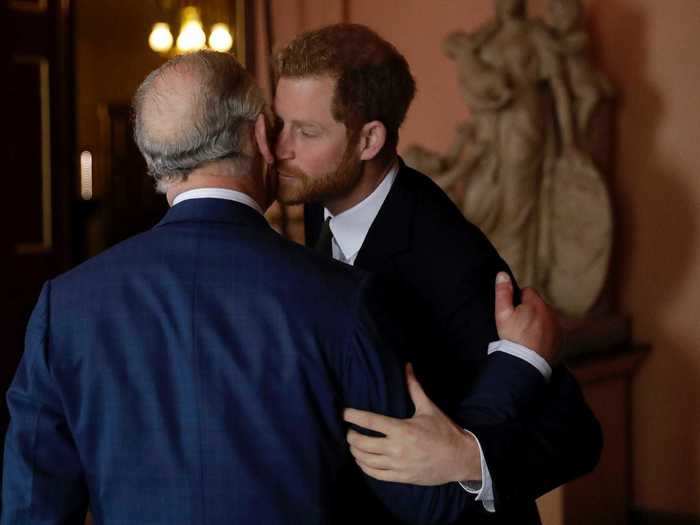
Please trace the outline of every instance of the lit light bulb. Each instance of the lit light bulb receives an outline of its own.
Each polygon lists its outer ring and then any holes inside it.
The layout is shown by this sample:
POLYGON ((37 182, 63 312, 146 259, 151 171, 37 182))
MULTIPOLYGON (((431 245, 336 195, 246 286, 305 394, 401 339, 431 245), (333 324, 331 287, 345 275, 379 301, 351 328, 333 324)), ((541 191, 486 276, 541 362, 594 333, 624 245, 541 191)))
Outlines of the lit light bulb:
POLYGON ((177 47, 180 52, 190 52, 199 50, 205 47, 206 43, 206 35, 202 27, 197 8, 191 7, 187 7, 183 9, 183 22, 180 33, 177 39, 177 47))
POLYGON ((173 44, 173 37, 170 31, 169 25, 166 23, 155 23, 151 32, 148 41, 152 50, 160 53, 164 53, 170 50, 173 44))
POLYGON ((229 51, 232 47, 233 43, 233 38, 227 25, 223 23, 216 23, 212 28, 209 38, 209 46, 216 51, 225 52, 229 51))

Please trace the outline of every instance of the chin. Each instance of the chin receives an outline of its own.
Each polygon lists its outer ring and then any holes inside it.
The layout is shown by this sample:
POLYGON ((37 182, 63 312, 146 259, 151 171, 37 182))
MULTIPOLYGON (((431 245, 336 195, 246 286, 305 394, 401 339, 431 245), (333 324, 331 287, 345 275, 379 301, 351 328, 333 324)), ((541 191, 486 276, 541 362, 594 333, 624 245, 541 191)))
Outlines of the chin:
POLYGON ((306 203, 302 200, 297 198, 290 198, 289 196, 285 196, 278 194, 277 199, 278 202, 284 205, 290 206, 303 204, 306 203))
POLYGON ((305 196, 303 191, 300 191, 300 188, 290 187, 284 187, 283 185, 279 185, 277 193, 277 200, 283 204, 288 205, 294 205, 301 204, 305 202, 305 196))

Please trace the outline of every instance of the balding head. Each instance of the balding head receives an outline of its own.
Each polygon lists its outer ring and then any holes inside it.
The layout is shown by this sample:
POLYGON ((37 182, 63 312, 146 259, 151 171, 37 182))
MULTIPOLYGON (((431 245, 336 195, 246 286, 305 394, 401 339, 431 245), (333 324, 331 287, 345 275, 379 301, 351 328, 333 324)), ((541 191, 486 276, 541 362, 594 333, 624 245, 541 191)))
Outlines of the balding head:
POLYGON ((203 90, 204 79, 202 75, 197 75, 195 69, 185 64, 178 64, 164 70, 154 78, 149 88, 145 91, 140 109, 140 119, 144 136, 152 143, 165 144, 172 144, 182 140, 187 134, 192 132, 196 121, 200 119, 203 111, 203 101, 200 94, 203 90))
POLYGON ((193 170, 215 162, 237 164, 238 172, 244 171, 251 159, 252 149, 250 142, 251 129, 257 116, 263 112, 265 104, 263 95, 252 78, 230 54, 203 51, 174 58, 150 74, 137 90, 134 101, 135 140, 147 163, 149 174, 155 178, 159 190, 164 192, 174 183, 184 181, 193 170))

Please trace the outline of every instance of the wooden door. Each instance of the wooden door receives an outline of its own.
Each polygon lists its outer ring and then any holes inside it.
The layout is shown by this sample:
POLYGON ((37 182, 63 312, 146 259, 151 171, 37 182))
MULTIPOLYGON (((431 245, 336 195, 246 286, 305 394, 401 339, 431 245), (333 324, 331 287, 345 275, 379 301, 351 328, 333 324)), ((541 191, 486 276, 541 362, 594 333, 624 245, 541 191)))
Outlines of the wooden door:
POLYGON ((73 87, 74 78, 71 39, 71 2, 67 0, 3 0, 0 28, 6 40, 0 47, 0 66, 2 73, 2 98, 4 113, 0 151, 3 159, 0 214, 0 258, 2 265, 0 272, 0 387, 2 398, 0 413, 0 442, 4 436, 7 420, 5 394, 22 352, 26 322, 44 281, 67 269, 71 263, 72 243, 70 222, 73 197, 74 160, 73 87))

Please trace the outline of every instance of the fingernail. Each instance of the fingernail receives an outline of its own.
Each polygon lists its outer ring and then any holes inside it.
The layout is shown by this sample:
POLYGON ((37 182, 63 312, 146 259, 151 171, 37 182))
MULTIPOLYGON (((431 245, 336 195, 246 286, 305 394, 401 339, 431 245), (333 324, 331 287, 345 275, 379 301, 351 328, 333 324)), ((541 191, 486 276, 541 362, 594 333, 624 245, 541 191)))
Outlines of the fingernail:
POLYGON ((498 284, 505 283, 510 281, 510 279, 509 275, 505 272, 499 272, 496 277, 496 284, 498 284))

